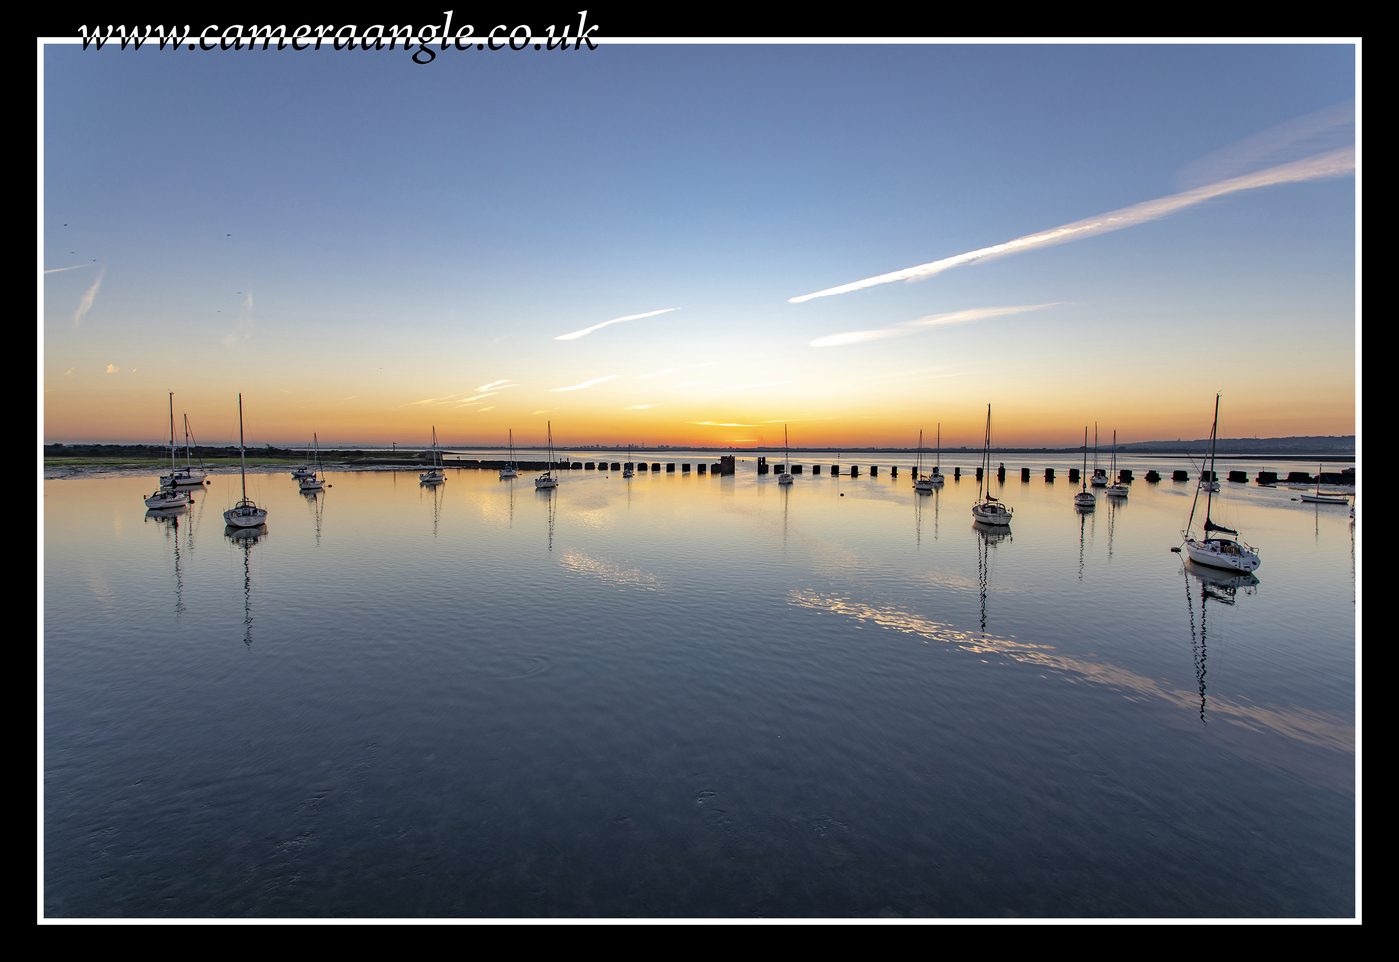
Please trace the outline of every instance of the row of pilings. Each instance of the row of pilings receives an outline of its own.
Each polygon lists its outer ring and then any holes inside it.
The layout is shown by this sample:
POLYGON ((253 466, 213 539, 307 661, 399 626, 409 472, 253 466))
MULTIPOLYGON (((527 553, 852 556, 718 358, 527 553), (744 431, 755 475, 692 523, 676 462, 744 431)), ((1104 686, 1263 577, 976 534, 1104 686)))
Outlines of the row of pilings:
MULTIPOLYGON (((632 461, 632 465, 637 472, 689 474, 694 469, 697 474, 733 474, 733 462, 658 462, 632 461)), ((624 468, 624 461, 515 461, 514 466, 521 472, 553 470, 595 470, 619 472, 624 468)), ((1351 468, 1336 473, 1326 472, 1312 475, 1304 471, 1290 471, 1281 483, 1354 485, 1356 472, 1351 468)), ((859 477, 865 472, 871 477, 879 477, 884 469, 881 465, 827 464, 809 464, 811 475, 859 477)), ((769 463, 765 457, 758 457, 755 472, 761 475, 788 471, 795 476, 805 473, 808 465, 769 463)), ((444 462, 444 467, 491 469, 505 468, 509 461, 453 459, 444 462)), ((1253 480, 1263 485, 1280 483, 1279 473, 1259 470, 1253 480)), ((1232 470, 1227 473, 1227 481, 1248 482, 1246 471, 1232 470)), ((1116 481, 1130 484, 1135 480, 1132 469, 1120 469, 1116 481)), ((1191 476, 1186 470, 1173 470, 1171 481, 1189 481, 1191 476)), ((1067 472, 1069 483, 1079 483, 1080 468, 1070 468, 1067 472)), ((1162 476, 1157 470, 1149 470, 1143 477, 1149 482, 1159 482, 1162 476)), ((1007 470, 1003 463, 993 472, 999 482, 1005 482, 1007 470)), ((1052 483, 1056 477, 1056 468, 1043 468, 1043 479, 1052 483)), ((1222 480, 1216 472, 1200 471, 1198 476, 1203 480, 1222 480)), ((1031 481, 1032 468, 1020 468, 1020 481, 1031 481)), ((967 470, 968 475, 982 480, 982 467, 967 470)), ((887 466, 888 476, 898 478, 900 466, 887 466)), ((964 470, 954 466, 950 477, 959 481, 964 470)))

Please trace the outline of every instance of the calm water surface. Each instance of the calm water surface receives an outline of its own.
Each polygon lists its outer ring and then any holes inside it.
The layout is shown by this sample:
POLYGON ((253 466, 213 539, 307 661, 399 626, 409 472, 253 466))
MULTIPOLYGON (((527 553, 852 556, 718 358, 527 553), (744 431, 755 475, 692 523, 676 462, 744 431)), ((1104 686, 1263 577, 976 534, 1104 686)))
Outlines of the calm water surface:
POLYGON ((1137 479, 1127 502, 1078 514, 1064 461, 1054 484, 1012 473, 996 490, 1016 511, 1009 534, 973 526, 974 476, 916 496, 907 478, 800 476, 789 490, 741 463, 736 477, 570 471, 552 495, 488 471, 449 469, 444 485, 423 488, 413 472, 331 472, 327 491, 306 497, 286 472, 249 474, 249 494, 270 511, 265 531, 235 537, 220 516, 239 496, 238 474, 216 475, 189 509, 167 518, 144 512, 153 474, 44 482, 44 912, 51 917, 1348 917, 1355 915, 1355 532, 1345 507, 1301 505, 1297 490, 1225 483, 1213 513, 1261 551, 1256 585, 1198 573, 1175 554, 1195 486, 1137 479))

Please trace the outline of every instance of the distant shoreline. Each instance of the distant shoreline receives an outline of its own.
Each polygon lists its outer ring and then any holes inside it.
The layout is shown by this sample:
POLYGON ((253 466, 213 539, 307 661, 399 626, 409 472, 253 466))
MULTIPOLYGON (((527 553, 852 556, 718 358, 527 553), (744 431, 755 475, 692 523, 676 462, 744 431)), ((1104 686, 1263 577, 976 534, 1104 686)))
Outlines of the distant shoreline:
MULTIPOLYGON (((45 444, 43 462, 46 467, 86 464, 114 466, 119 463, 155 467, 169 463, 169 445, 45 444)), ((320 450, 321 462, 367 465, 397 463, 409 468, 431 460, 431 449, 329 448, 320 450)), ((1355 463, 1355 450, 1242 450, 1225 448, 1219 450, 1215 457, 1233 461, 1255 461, 1355 463)), ((779 455, 783 449, 772 446, 743 447, 679 447, 632 450, 632 459, 674 459, 700 454, 707 456, 732 455, 738 458, 779 455)), ((1204 442, 1184 442, 1169 446, 1141 447, 1145 442, 1117 447, 1118 456, 1198 460, 1208 453, 1193 446, 1204 442)), ((792 456, 867 457, 877 455, 916 458, 918 448, 794 448, 789 449, 792 456)), ((303 464, 308 460, 304 451, 267 445, 247 450, 248 466, 303 464)), ((993 447, 990 453, 995 461, 1007 456, 1079 456, 1085 452, 1082 446, 1055 448, 993 447)), ((211 466, 238 465, 238 448, 201 446, 191 451, 191 459, 211 466)), ((559 456, 585 460, 618 460, 628 453, 618 449, 555 446, 559 456)), ((484 445, 441 447, 443 460, 472 457, 461 452, 507 452, 505 447, 484 445)), ((975 456, 979 460, 982 453, 980 448, 959 447, 941 449, 943 457, 975 456)), ((515 446, 517 456, 525 452, 543 452, 545 447, 515 446)), ((1110 445, 1097 448, 1099 458, 1112 454, 1110 445)), ((923 448, 924 457, 934 453, 928 446, 923 448)), ((176 461, 184 461, 182 451, 176 461)))

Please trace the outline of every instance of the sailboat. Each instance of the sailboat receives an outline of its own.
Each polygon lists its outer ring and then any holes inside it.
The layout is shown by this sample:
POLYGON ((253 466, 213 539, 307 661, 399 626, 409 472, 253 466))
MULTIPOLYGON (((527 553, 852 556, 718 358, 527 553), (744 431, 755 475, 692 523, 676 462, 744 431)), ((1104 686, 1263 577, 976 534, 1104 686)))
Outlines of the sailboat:
POLYGON ((1117 479, 1108 485, 1105 493, 1110 497, 1125 498, 1129 495, 1129 487, 1117 476, 1116 461, 1116 430, 1114 430, 1111 475, 1117 479))
MULTIPOLYGON (((187 415, 183 415, 184 420, 186 447, 186 468, 172 469, 171 475, 162 477, 161 484, 166 487, 184 487, 203 486, 207 477, 207 473, 203 468, 201 458, 201 468, 197 470, 193 468, 192 463, 190 444, 191 440, 187 415)), ((172 417, 173 419, 173 394, 171 394, 172 417)))
POLYGON ((173 392, 170 392, 170 431, 171 475, 160 477, 157 490, 143 500, 146 506, 153 509, 163 509, 176 508, 190 504, 192 500, 188 493, 178 491, 174 480, 176 476, 173 428, 173 392))
MULTIPOLYGON (((940 422, 938 426, 936 463, 928 479, 934 488, 940 488, 944 483, 944 478, 940 472, 940 422)), ((920 434, 920 446, 921 444, 921 432, 920 434)))
POLYGON ((551 422, 547 422, 548 438, 548 459, 545 472, 534 480, 537 489, 551 489, 557 487, 559 481, 553 472, 554 453, 553 451, 551 422))
POLYGON ((500 479, 511 479, 518 476, 518 471, 516 466, 513 445, 513 429, 511 429, 509 435, 509 460, 499 473, 500 479))
POLYGON ((291 472, 292 477, 298 480, 309 477, 313 477, 315 473, 312 463, 312 455, 311 444, 308 443, 305 463, 291 472))
POLYGON ((783 472, 778 476, 777 480, 778 484, 789 485, 794 482, 794 477, 791 471, 790 458, 790 450, 788 438, 788 430, 786 425, 784 425, 784 461, 783 472))
POLYGON ((434 466, 428 471, 420 475, 420 482, 426 484, 434 484, 441 483, 445 480, 434 426, 432 430, 432 446, 434 458, 434 466))
MULTIPOLYGON (((1198 501, 1199 487, 1192 505, 1192 511, 1185 530, 1183 547, 1192 561, 1204 565, 1248 573, 1257 569, 1261 562, 1257 551, 1237 537, 1238 531, 1213 523, 1210 516, 1213 488, 1208 486, 1204 536, 1199 539, 1191 537, 1193 519, 1198 501)), ((1209 466, 1210 478, 1214 475, 1219 399, 1217 393, 1214 423, 1212 427, 1209 456, 1209 466)))
POLYGON ((224 512, 224 518, 227 525, 238 528, 252 528, 264 524, 268 513, 266 509, 258 507, 255 503, 247 498, 246 487, 246 463, 243 430, 243 422, 241 392, 239 398, 240 434, 240 470, 242 481, 242 498, 235 506, 224 512))
POLYGON ((989 461, 991 426, 991 409, 989 403, 981 475, 978 488, 978 501, 972 506, 972 512, 976 521, 994 526, 1009 526, 1013 511, 989 493, 989 461))
POLYGON ((1102 487, 1108 485, 1108 478, 1106 474, 1098 465, 1098 445, 1097 426, 1095 422, 1094 445, 1094 471, 1090 482, 1093 487, 1102 487))
POLYGON ((1084 511, 1090 511, 1096 509, 1096 498, 1094 494, 1087 491, 1087 470, 1086 466, 1087 452, 1087 429, 1085 425, 1085 436, 1083 468, 1081 474, 1081 491, 1075 494, 1073 500, 1076 507, 1084 511))
POLYGON ((622 476, 624 479, 633 477, 635 473, 634 466, 632 460, 632 445, 628 445, 628 459, 624 466, 622 476))
POLYGON ((317 491, 323 489, 325 482, 325 477, 321 469, 319 459, 318 436, 313 433, 313 437, 315 445, 315 456, 314 469, 308 477, 299 478, 299 489, 304 492, 309 491, 317 491))
POLYGON ((1322 472, 1322 465, 1319 464, 1318 469, 1317 488, 1315 494, 1303 494, 1300 499, 1305 502, 1328 504, 1349 504, 1349 498, 1331 495, 1322 495, 1320 489, 1321 481, 1320 476, 1322 472))
POLYGON ((923 474, 922 469, 923 441, 923 433, 920 428, 917 466, 915 467, 913 485, 915 491, 922 493, 931 493, 934 487, 932 478, 923 474))

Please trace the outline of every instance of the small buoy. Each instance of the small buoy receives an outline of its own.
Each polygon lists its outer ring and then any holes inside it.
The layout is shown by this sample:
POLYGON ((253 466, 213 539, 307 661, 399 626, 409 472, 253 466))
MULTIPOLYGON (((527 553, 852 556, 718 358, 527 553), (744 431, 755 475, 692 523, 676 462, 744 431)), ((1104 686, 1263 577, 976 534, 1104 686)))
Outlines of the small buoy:
POLYGON ((844 493, 841 493, 840 496, 844 497, 844 493))
POLYGON ((1173 547, 1169 550, 1175 553, 1179 553, 1181 549, 1178 547, 1173 547))

